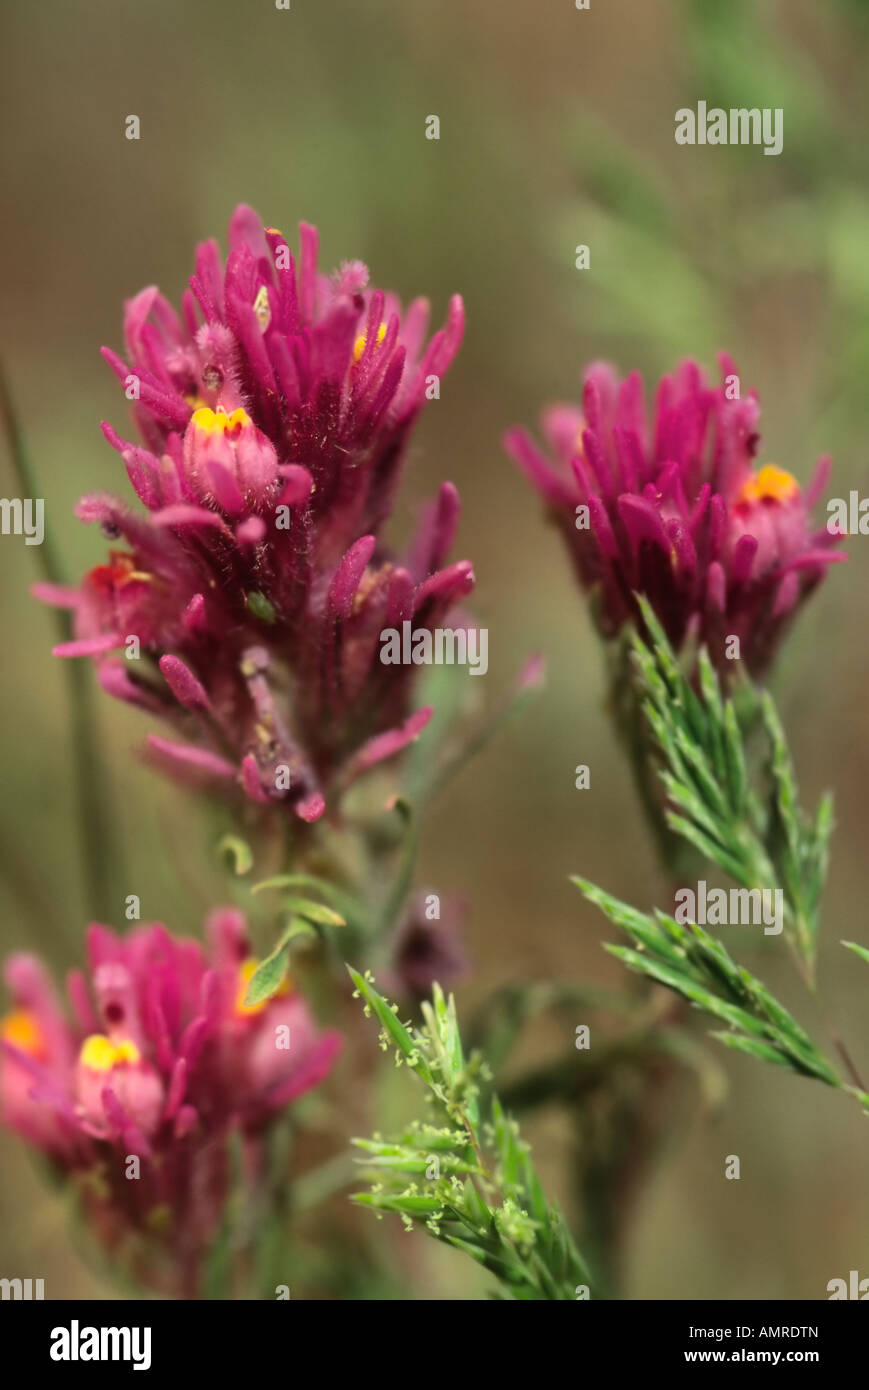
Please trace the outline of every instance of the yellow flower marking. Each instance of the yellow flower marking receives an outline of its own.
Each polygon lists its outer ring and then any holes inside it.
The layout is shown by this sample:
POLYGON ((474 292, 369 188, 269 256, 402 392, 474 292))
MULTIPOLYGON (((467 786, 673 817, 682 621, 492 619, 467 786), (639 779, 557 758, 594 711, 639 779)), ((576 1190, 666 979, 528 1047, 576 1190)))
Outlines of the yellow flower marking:
POLYGON ((756 502, 770 500, 782 503, 799 494, 799 486, 790 473, 774 464, 765 464, 758 473, 750 476, 742 487, 738 501, 743 502, 756 502))
MULTIPOLYGON (((364 351, 367 340, 367 332, 364 332, 357 337, 354 345, 353 354, 353 359, 354 363, 358 363, 364 351)), ((376 338, 377 347, 381 345, 386 335, 387 327, 386 323, 381 323, 377 331, 376 338)))
POLYGON ((80 1063, 94 1071, 105 1072, 111 1071, 114 1067, 138 1063, 141 1059, 141 1055, 135 1044, 129 1038, 116 1042, 103 1035, 96 1034, 88 1036, 82 1045, 79 1057, 80 1063))
POLYGON ((251 421, 245 410, 238 408, 229 415, 223 410, 214 411, 207 407, 202 407, 194 412, 191 418, 195 428, 207 434, 219 433, 224 434, 230 433, 235 434, 251 421))

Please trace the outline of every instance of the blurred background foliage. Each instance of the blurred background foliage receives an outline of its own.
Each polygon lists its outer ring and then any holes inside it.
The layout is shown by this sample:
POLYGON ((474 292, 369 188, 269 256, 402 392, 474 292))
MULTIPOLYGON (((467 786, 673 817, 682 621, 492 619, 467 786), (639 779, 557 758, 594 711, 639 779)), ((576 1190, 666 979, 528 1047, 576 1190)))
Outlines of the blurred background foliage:
MULTIPOLYGON (((121 301, 151 281, 177 300, 200 238, 223 235, 233 205, 248 200, 290 237, 300 217, 319 224, 323 266, 361 256, 378 284, 431 297, 437 321, 454 289, 467 299, 466 347, 414 439, 395 535, 444 476, 456 482, 465 504, 458 550, 477 565, 476 613, 491 633, 487 704, 494 705, 527 653, 545 653, 549 680, 526 714, 468 768, 434 807, 424 834, 421 881, 468 900, 467 933, 477 972, 459 996, 464 1016, 497 985, 546 977, 620 988, 620 969, 600 949, 601 921, 566 881, 577 870, 637 904, 663 903, 666 892, 604 706, 603 660, 556 538, 498 443, 509 423, 534 421, 544 401, 575 398, 582 365, 601 356, 655 378, 685 355, 709 364, 727 347, 764 403, 762 455, 806 479, 819 452, 834 454, 833 496, 867 490, 869 331, 869 3, 844 0, 596 0, 582 13, 568 0, 366 0, 296 0, 283 12, 269 0, 90 0, 27 7, 3 0, 3 350, 64 567, 71 578, 102 558, 103 540, 71 517, 81 491, 128 488, 118 458, 100 438, 99 419, 125 425, 124 403, 97 349, 120 344, 121 301), (702 99, 711 105, 784 108, 784 153, 773 159, 756 147, 677 147, 673 113, 702 99), (574 766, 591 764, 591 790, 574 790, 574 766), (141 117, 141 141, 124 139, 126 115, 141 117), (591 247, 591 269, 574 269, 577 244, 591 247), (440 116, 441 140, 423 138, 428 114, 440 116)), ((736 1057, 719 1056, 729 1093, 718 1110, 697 1104, 697 1087, 667 1112, 666 1143, 633 1211, 625 1292, 631 1297, 824 1298, 828 1279, 865 1267, 869 1218, 865 1124, 839 1097, 736 1057), (742 1157, 741 1181, 724 1180, 725 1155, 742 1157)), ((82 880, 64 673, 51 658, 52 616, 28 597, 40 554, 10 536, 0 546, 5 658, 1 697, 0 946, 44 950, 60 971, 80 958, 83 925, 95 913, 82 880)), ((821 987, 863 1066, 869 1054, 864 980, 837 941, 867 942, 865 830, 869 771, 867 541, 854 537, 848 567, 834 573, 801 619, 773 680, 809 805, 831 784, 839 811, 821 955, 821 987)), ((161 783, 132 755, 148 724, 104 698, 96 699, 100 761, 124 858, 109 865, 120 926, 125 893, 141 895, 143 918, 193 933, 208 907, 231 891, 196 803, 161 783)), ((455 1256, 366 1221, 346 1223, 340 1200, 305 1217, 290 1281, 345 1297, 405 1296, 408 1269, 423 1298, 478 1297, 485 1284, 455 1256), (361 1244, 376 1264, 360 1273, 361 1244)), ((121 1295, 112 1275, 96 1275, 71 1252, 67 1205, 45 1189, 17 1143, 1 1136, 0 1274, 45 1277, 50 1297, 121 1295)), ((539 1107, 529 1128, 538 1166, 555 1196, 571 1194, 569 1128, 557 1107, 539 1107)), ((587 1009, 542 1009, 520 1045, 523 1066, 569 1048, 587 1009)), ((778 950, 732 941, 810 1027, 816 1022, 778 950)), ((312 1106, 308 1122, 331 1130, 325 1157, 363 1121, 335 1114, 335 1093, 312 1106)), ((402 1097, 389 1067, 379 1072, 383 1129, 402 1097)), ((16 496, 6 455, 1 491, 16 496)))

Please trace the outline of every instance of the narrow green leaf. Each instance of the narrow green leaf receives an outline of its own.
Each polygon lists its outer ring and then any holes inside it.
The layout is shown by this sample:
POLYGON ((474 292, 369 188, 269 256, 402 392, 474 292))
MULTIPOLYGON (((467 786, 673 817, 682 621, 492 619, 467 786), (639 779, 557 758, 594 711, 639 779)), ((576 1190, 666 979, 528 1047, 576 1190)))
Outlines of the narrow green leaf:
POLYGON ((318 935, 316 928, 307 920, 301 917, 293 917, 282 936, 281 940, 285 945, 298 938, 307 938, 316 939, 318 935))
POLYGON ((388 1003, 364 977, 348 965, 347 968, 356 988, 368 1004, 400 1053, 412 1064, 421 1077, 430 1084, 434 1084, 434 1077, 418 1045, 390 1007, 388 1003))
POLYGON ((288 966, 289 949, 283 940, 274 951, 260 963, 250 979, 244 1002, 249 1007, 254 1007, 271 997, 279 988, 287 972, 288 966))
POLYGON ((728 1032, 714 1032, 709 1035, 731 1049, 771 1063, 793 1069, 793 1065, 791 1059, 771 1044, 736 1033, 728 1032))
POLYGON ((359 1193, 351 1195, 350 1200, 360 1205, 414 1217, 431 1215, 441 1212, 443 1205, 438 1199, 424 1196, 388 1194, 382 1193, 359 1193))
POLYGON ((243 876, 251 870, 254 860, 250 845, 238 835, 226 833, 219 842, 217 848, 219 854, 232 860, 234 873, 238 876, 243 876))
POLYGON ((668 811, 666 818, 671 829, 695 846, 702 855, 717 865, 739 882, 743 880, 745 867, 732 853, 684 817, 668 811))
POLYGON ((326 880, 313 875, 302 873, 275 874, 251 886, 253 894, 265 891, 286 889, 313 892, 335 907, 346 919, 358 918, 361 908, 352 895, 326 880))
POLYGON ((869 965, 869 949, 856 943, 848 941, 842 941, 841 944, 847 948, 853 951, 865 962, 869 965))
POLYGON ((309 899, 291 897, 286 900, 286 907, 296 915, 310 922, 329 927, 342 927, 346 925, 346 921, 339 913, 324 905, 309 899))

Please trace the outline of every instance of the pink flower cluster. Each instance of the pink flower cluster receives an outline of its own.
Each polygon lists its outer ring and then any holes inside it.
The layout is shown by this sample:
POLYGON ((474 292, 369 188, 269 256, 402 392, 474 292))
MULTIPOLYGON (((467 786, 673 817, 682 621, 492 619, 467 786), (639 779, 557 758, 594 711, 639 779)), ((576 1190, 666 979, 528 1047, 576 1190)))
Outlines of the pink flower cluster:
POLYGON ((839 538, 812 524, 810 513, 825 488, 831 461, 822 458, 811 483, 804 491, 789 472, 769 462, 756 470, 760 406, 754 391, 743 393, 734 363, 722 354, 722 385, 710 387, 697 363, 687 362, 658 384, 651 419, 646 411, 642 378, 636 371, 620 382, 610 367, 596 363, 585 374, 582 409, 569 405, 551 406, 543 416, 543 429, 554 463, 520 427, 509 431, 505 445, 544 500, 563 535, 581 585, 593 595, 596 620, 607 638, 638 616, 634 593, 646 596, 676 648, 688 641, 703 642, 723 676, 735 669, 727 658, 727 638, 739 638, 739 655, 753 676, 765 670, 792 616, 824 576, 830 563, 847 558, 831 549, 839 538))
POLYGON ((40 584, 38 596, 74 610, 74 640, 57 648, 58 655, 92 657, 104 690, 171 724, 181 738, 150 737, 150 757, 187 779, 239 786, 254 803, 285 802, 306 822, 321 817, 329 796, 375 763, 396 753, 420 733, 432 711, 412 704, 416 667, 382 664, 380 633, 386 628, 434 629, 475 583, 469 561, 445 565, 459 519, 457 491, 445 482, 403 557, 391 554, 379 536, 392 507, 410 430, 427 399, 434 399, 463 338, 463 303, 454 296, 445 326, 426 343, 428 304, 418 299, 404 312, 394 296, 368 287, 368 270, 359 262, 346 263, 331 278, 317 272, 317 231, 302 224, 298 264, 282 235, 242 205, 232 216, 225 267, 215 242, 201 244, 179 315, 153 286, 127 303, 124 326, 127 360, 104 353, 125 389, 145 446, 124 440, 105 424, 104 435, 121 454, 144 514, 103 493, 82 498, 77 515, 101 526, 116 548, 72 590, 40 584))
POLYGON ((341 1045, 338 1033, 318 1031, 307 1004, 288 978, 270 1001, 251 1008, 244 1000, 254 964, 242 915, 229 909, 213 912, 208 924, 208 953, 196 942, 173 937, 162 925, 142 926, 122 939, 106 927, 92 924, 87 937, 89 980, 77 970, 68 977, 69 1021, 39 960, 26 954, 10 958, 5 973, 14 1008, 3 1020, 0 1095, 3 1122, 44 1153, 63 1171, 76 1176, 94 1229, 107 1246, 116 1249, 130 1233, 138 1233, 146 1250, 162 1249, 176 1261, 184 1281, 194 1282, 202 1254, 217 1228, 230 1185, 227 1139, 240 1133, 254 1166, 263 1136, 278 1112, 328 1075, 341 1045))

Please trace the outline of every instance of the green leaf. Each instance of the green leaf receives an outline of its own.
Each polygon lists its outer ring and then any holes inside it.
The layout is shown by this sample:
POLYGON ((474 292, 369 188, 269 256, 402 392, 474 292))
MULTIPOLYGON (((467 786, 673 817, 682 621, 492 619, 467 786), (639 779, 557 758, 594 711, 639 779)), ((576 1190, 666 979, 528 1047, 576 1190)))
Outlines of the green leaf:
POLYGON ((829 798, 823 798, 813 823, 800 809, 795 773, 779 717, 770 696, 743 681, 732 699, 723 698, 719 679, 705 650, 698 652, 696 685, 683 671, 654 611, 643 596, 637 596, 647 637, 635 631, 630 639, 638 686, 635 696, 646 718, 658 756, 658 772, 665 794, 664 819, 668 828, 736 882, 750 889, 783 890, 786 933, 812 975, 818 927, 818 905, 826 871, 833 810, 829 798), (759 774, 760 794, 749 777, 742 724, 764 734, 768 756, 765 770, 759 774))
POLYGON ((256 893, 269 890, 295 889, 315 892, 322 898, 333 905, 339 912, 348 917, 356 915, 355 911, 358 907, 351 895, 327 880, 306 873, 289 873, 271 876, 252 885, 251 892, 256 893))
POLYGON ((848 941, 842 941, 841 944, 847 948, 853 951, 865 962, 869 965, 869 949, 856 943, 848 941))
POLYGON ((347 968, 357 990, 372 1010, 398 1051, 421 1076, 431 1083, 434 1079, 430 1069, 421 1052, 418 1044, 400 1021, 387 1002, 376 990, 370 982, 348 965, 347 968))
POLYGON ((346 921, 339 913, 324 905, 309 899, 291 897, 286 900, 285 907, 297 916, 319 925, 333 927, 342 927, 346 925, 346 921))
POLYGON ((217 848, 219 854, 232 860, 234 873, 238 876, 243 876, 251 870, 254 860, 250 845, 238 835, 226 833, 219 842, 217 848))
POLYGON ((370 926, 366 909, 351 893, 329 881, 307 873, 287 873, 271 876, 252 885, 251 892, 290 890, 294 894, 304 895, 306 901, 311 901, 309 895, 314 895, 334 909, 342 919, 342 924, 352 925, 362 936, 369 933, 370 926))
POLYGON ((271 997, 280 986, 289 967, 289 946, 295 940, 301 938, 317 939, 318 932, 311 922, 300 916, 290 916, 272 951, 257 967, 250 980, 244 1002, 252 1007, 271 997))
POLYGON ((709 1035, 731 1049, 777 1065, 791 1067, 790 1059, 773 1045, 740 1034, 729 1032, 714 1032, 709 1035))
MULTIPOLYGON (((431 1163, 430 1156, 420 1156, 404 1153, 399 1155, 381 1154, 373 1155, 363 1161, 373 1169, 391 1169, 410 1174, 425 1174, 431 1163)), ((478 1165, 455 1158, 443 1156, 442 1171, 446 1174, 467 1174, 479 1172, 478 1165)))
POLYGON ((412 1066, 411 1055, 427 1059, 416 1067, 417 1076, 427 1085, 447 1122, 442 1128, 416 1123, 400 1139, 366 1139, 353 1141, 369 1155, 364 1161, 374 1184, 371 1193, 356 1194, 353 1201, 379 1212, 390 1211, 476 1261, 503 1283, 513 1297, 525 1299, 573 1299, 576 1282, 589 1282, 582 1261, 569 1239, 557 1208, 549 1206, 526 1145, 520 1141, 515 1123, 506 1117, 497 1097, 491 1097, 491 1123, 481 1127, 475 1080, 480 1058, 465 1059, 454 1002, 435 984, 431 1002, 423 1006, 424 1028, 411 1031, 398 1022, 388 1004, 362 975, 348 967, 358 992, 412 1066), (436 1175, 430 1177, 432 1150, 439 1158, 436 1175), (485 1150, 494 1143, 496 1160, 491 1166, 485 1150))
POLYGON ((301 917, 294 917, 290 922, 280 940, 285 944, 289 944, 294 940, 300 938, 317 939, 318 932, 311 922, 301 917))
POLYGON ((254 1007, 270 998, 279 988, 288 970, 289 950, 284 936, 274 951, 260 963, 249 981, 244 1003, 249 1007, 254 1007))
POLYGON ((438 1199, 420 1196, 365 1193, 352 1194, 350 1200, 362 1206, 416 1217, 433 1215, 440 1212, 443 1205, 438 1199))
POLYGON ((710 989, 690 978, 628 948, 608 945, 604 948, 633 969, 680 993, 692 1003, 735 1027, 762 1035, 765 1027, 740 1008, 723 1000, 710 989))

